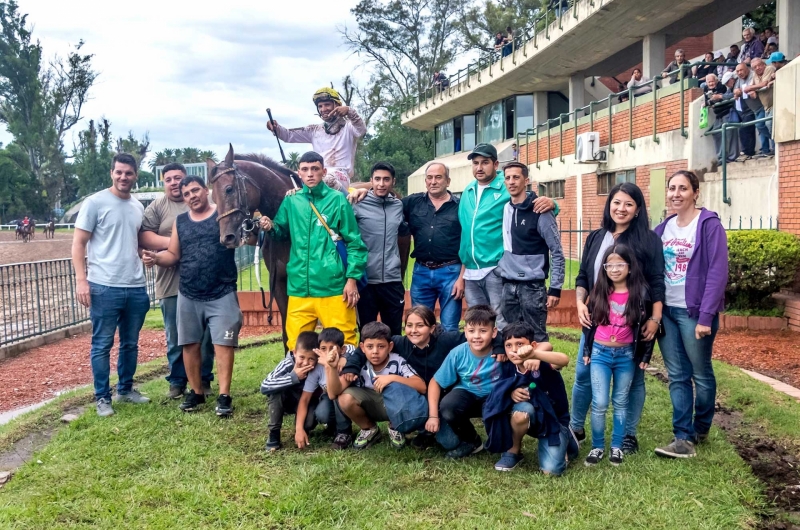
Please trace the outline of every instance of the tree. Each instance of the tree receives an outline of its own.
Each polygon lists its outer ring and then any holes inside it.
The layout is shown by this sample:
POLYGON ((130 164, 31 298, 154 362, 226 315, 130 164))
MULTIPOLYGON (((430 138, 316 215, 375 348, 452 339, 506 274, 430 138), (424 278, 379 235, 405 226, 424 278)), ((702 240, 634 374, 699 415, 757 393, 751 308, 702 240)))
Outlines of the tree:
POLYGON ((369 135, 365 140, 362 148, 357 152, 356 163, 356 174, 363 179, 368 178, 371 166, 378 161, 385 161, 390 163, 396 168, 397 188, 404 192, 407 188, 407 177, 433 157, 433 133, 429 131, 420 131, 405 127, 401 123, 401 106, 397 104, 392 104, 387 107, 385 115, 375 125, 375 135, 369 135))
POLYGON ((464 11, 456 25, 467 49, 475 49, 485 51, 494 51, 494 35, 498 32, 504 33, 509 26, 518 31, 532 26, 535 20, 547 6, 547 1, 537 0, 483 0, 482 4, 472 6, 464 11))
POLYGON ((299 167, 300 153, 296 152, 290 152, 287 160, 285 166, 294 171, 297 171, 299 167))
POLYGON ((146 132, 141 139, 137 139, 134 135, 132 131, 129 131, 128 136, 124 138, 120 136, 117 140, 116 145, 116 153, 126 153, 131 154, 136 160, 138 170, 141 166, 142 162, 146 157, 149 150, 149 133, 146 132))
POLYGON ((42 193, 53 206, 58 201, 67 183, 67 167, 63 141, 66 133, 80 121, 83 105, 88 100, 89 91, 97 76, 91 65, 92 55, 81 55, 82 40, 70 51, 65 59, 57 57, 48 65, 43 65, 41 44, 32 40, 32 31, 28 28, 27 15, 20 14, 16 0, 0 1, 0 122, 5 124, 15 143, 27 156, 30 170, 43 186, 42 193))
POLYGON ((352 52, 365 59, 373 68, 370 85, 384 92, 383 101, 418 95, 430 85, 433 73, 443 69, 452 62, 461 49, 459 34, 456 24, 458 15, 464 10, 468 0, 362 0, 350 11, 356 17, 357 29, 339 28, 345 43, 352 52))
POLYGON ((42 195, 42 186, 30 168, 27 153, 18 144, 12 143, 0 150, 0 216, 3 222, 26 215, 45 216, 50 212, 46 199, 42 195))
POLYGON ((746 13, 743 17, 743 26, 748 27, 753 27, 758 33, 769 27, 774 27, 776 24, 776 3, 774 0, 764 4, 753 10, 746 13))
POLYGON ((99 191, 109 185, 109 175, 113 153, 111 147, 111 138, 110 123, 103 117, 96 128, 94 120, 90 120, 87 129, 79 133, 79 144, 73 150, 73 170, 78 178, 78 196, 84 196, 99 191))

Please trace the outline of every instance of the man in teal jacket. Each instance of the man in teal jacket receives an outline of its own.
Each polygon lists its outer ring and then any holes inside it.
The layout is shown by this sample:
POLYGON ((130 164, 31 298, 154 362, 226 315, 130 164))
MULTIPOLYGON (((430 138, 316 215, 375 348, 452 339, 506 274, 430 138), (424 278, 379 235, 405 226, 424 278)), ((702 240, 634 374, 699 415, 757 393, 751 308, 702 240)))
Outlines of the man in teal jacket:
MULTIPOLYGON (((488 143, 477 144, 467 158, 472 161, 472 170, 475 180, 466 187, 461 196, 458 213, 462 229, 459 256, 464 267, 465 295, 469 307, 480 304, 490 305, 497 314, 497 328, 502 329, 506 323, 502 311, 502 302, 503 280, 495 270, 503 254, 503 214, 505 205, 511 200, 505 186, 503 172, 498 170, 499 165, 496 148, 488 143)), ((541 213, 556 209, 557 205, 552 199, 541 197, 534 202, 534 211, 541 213)))

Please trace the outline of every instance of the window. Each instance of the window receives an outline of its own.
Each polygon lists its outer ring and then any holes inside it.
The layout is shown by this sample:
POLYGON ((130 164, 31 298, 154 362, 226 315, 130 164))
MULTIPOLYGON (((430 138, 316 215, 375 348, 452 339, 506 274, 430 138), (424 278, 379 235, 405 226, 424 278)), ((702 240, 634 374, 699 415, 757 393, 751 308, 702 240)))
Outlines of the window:
POLYGON ((454 124, 452 120, 439 125, 435 129, 435 155, 438 157, 453 154, 454 150, 454 124))
POLYGON ((538 196, 545 196, 554 199, 564 198, 564 188, 565 180, 558 180, 556 181, 545 182, 543 183, 539 183, 538 190, 538 196))
POLYGON ((476 144, 475 115, 464 115, 462 122, 462 151, 471 151, 476 144))
POLYGON ((615 185, 627 182, 636 184, 636 169, 630 169, 626 170, 602 174, 598 176, 597 185, 597 195, 607 195, 609 192, 615 185))
POLYGON ((497 143, 503 140, 504 136, 503 117, 503 102, 500 101, 480 108, 477 112, 477 131, 478 143, 497 143))
POLYGON ((524 134, 526 130, 532 128, 534 124, 533 107, 533 95, 521 95, 516 97, 515 120, 516 118, 516 134, 524 134))
POLYGON ((514 132, 515 122, 515 108, 516 98, 512 97, 504 100, 505 124, 505 132, 504 139, 509 139, 514 138, 515 130, 514 132))

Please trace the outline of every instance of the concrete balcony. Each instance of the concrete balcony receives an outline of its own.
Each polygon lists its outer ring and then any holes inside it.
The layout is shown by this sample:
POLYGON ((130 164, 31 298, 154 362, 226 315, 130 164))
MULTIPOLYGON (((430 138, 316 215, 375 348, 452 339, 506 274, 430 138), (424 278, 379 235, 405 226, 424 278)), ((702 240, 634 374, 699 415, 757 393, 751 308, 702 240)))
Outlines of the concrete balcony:
POLYGON ((575 5, 539 32, 526 34, 527 41, 508 56, 492 63, 485 61, 471 67, 461 81, 410 106, 402 114, 402 125, 421 130, 432 130, 436 125, 460 115, 473 113, 476 109, 515 94, 555 90, 564 91, 572 76, 613 75, 642 61, 642 39, 648 35, 664 33, 667 47, 686 37, 704 35, 730 21, 731 17, 757 7, 762 0, 675 0, 671 3, 660 0, 577 0, 575 5))

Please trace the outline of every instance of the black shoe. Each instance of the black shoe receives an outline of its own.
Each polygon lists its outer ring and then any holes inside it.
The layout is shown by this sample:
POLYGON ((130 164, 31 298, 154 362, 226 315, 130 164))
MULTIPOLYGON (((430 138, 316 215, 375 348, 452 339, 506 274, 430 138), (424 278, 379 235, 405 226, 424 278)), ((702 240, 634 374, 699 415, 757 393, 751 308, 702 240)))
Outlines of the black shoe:
POLYGON ((622 451, 625 455, 629 455, 637 453, 639 449, 638 441, 636 437, 631 435, 625 435, 622 444, 622 451))
POLYGON ((623 452, 620 448, 616 448, 612 447, 609 459, 609 461, 612 465, 619 466, 623 461, 624 457, 623 452))
POLYGON ((412 439, 411 444, 415 449, 421 450, 425 450, 429 448, 434 446, 436 442, 435 438, 435 434, 427 431, 419 432, 416 437, 412 439))
POLYGON ((217 403, 215 411, 217 416, 222 417, 227 417, 232 415, 233 411, 232 400, 230 395, 224 394, 220 394, 217 399, 217 403))
POLYGON ((704 433, 700 433, 696 434, 695 446, 699 444, 704 443, 708 440, 709 434, 708 432, 704 433))
POLYGON ((337 435, 336 426, 334 423, 332 423, 326 427, 325 428, 322 432, 322 436, 327 437, 333 438, 337 435))
POLYGON ((280 431, 271 431, 269 434, 268 440, 266 444, 266 452, 273 452, 278 450, 282 448, 280 436, 280 431))
POLYGON ((585 430, 583 429, 572 429, 572 431, 574 435, 578 442, 580 442, 584 441, 586 437, 585 430))
POLYGON ((207 398, 211 396, 212 396, 213 392, 210 381, 203 381, 202 384, 202 389, 204 394, 207 398))
POLYGON ((187 412, 192 412, 197 410, 200 406, 206 402, 205 396, 202 394, 196 394, 194 390, 190 390, 185 396, 184 400, 179 407, 182 411, 187 412))

